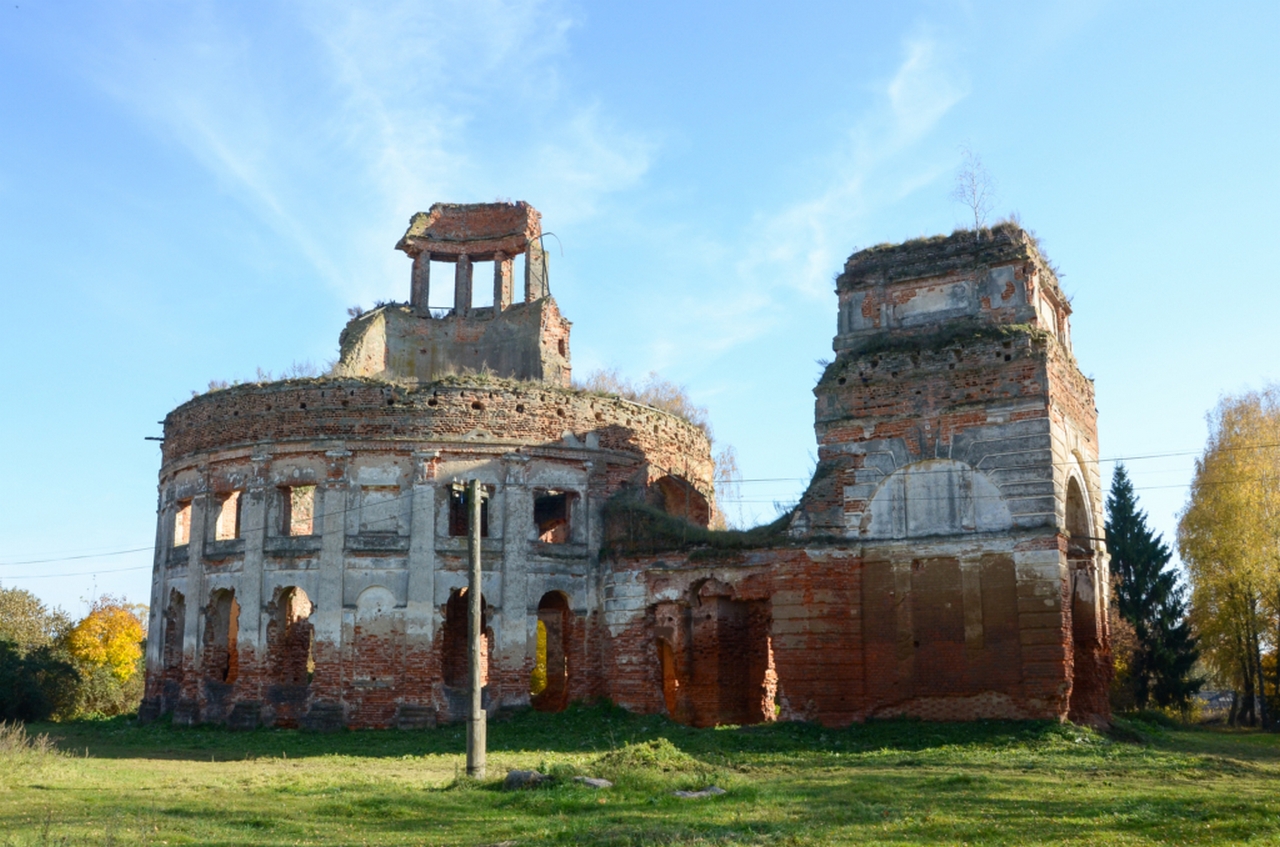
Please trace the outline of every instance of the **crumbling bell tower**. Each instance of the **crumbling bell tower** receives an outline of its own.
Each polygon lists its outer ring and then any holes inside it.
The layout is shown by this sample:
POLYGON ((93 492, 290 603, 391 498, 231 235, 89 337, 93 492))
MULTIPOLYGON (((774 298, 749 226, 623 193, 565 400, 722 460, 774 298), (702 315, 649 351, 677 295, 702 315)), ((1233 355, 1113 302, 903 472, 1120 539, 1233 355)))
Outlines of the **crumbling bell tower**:
POLYGON ((351 323, 342 335, 338 373, 347 376, 372 376, 424 382, 467 372, 486 372, 499 377, 543 381, 562 386, 570 385, 569 322, 561 315, 549 289, 546 256, 541 243, 540 213, 526 202, 475 204, 434 204, 427 213, 416 213, 396 247, 413 259, 409 304, 391 304, 374 310, 351 323), (429 307, 432 263, 453 263, 453 308, 433 310, 429 307), (493 305, 475 306, 477 265, 492 264, 493 305), (513 302, 514 261, 523 255, 523 301, 513 302))
MULTIPOLYGON (((1103 722, 1109 714, 1110 647, 1106 624, 1108 561, 1104 543, 1094 386, 1078 369, 1070 338, 1070 305, 1033 236, 1014 225, 871 248, 851 255, 837 282, 839 308, 834 360, 815 389, 819 469, 792 526, 796 536, 832 536, 861 549, 867 696, 874 701, 911 703, 949 692, 989 689, 1012 697, 1032 714, 1069 714, 1075 720, 1103 722)), ((905 710, 931 714, 923 701, 905 710)))

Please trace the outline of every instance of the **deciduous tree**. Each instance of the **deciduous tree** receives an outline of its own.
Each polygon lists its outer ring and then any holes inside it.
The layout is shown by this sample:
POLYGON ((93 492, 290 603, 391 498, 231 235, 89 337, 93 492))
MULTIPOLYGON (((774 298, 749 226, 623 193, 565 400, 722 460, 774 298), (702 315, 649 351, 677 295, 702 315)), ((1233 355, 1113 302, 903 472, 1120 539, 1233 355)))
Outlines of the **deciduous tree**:
POLYGON ((90 613, 74 625, 65 638, 66 648, 81 675, 76 711, 81 713, 118 714, 132 710, 141 698, 141 663, 145 631, 143 623, 146 607, 127 603, 124 599, 105 595, 92 603, 90 613))
POLYGON ((49 609, 34 594, 21 589, 0 587, 0 640, 12 642, 21 653, 50 645, 59 639, 72 626, 69 617, 60 609, 49 609))
POLYGON ((138 672, 138 663, 142 655, 141 645, 145 632, 138 607, 105 594, 94 602, 88 615, 73 626, 67 637, 67 649, 77 661, 93 667, 106 667, 122 683, 138 672))
MULTIPOLYGON (((1269 722, 1264 675, 1264 653, 1274 652, 1280 640, 1280 392, 1275 388, 1224 399, 1210 416, 1210 437, 1203 456, 1197 461, 1189 502, 1179 519, 1178 546, 1192 585, 1192 620, 1208 665, 1215 675, 1239 694, 1240 709, 1231 716, 1246 723, 1269 722)), ((1279 672, 1272 677, 1274 698, 1280 700, 1279 672)))
POLYGON ((995 181, 987 171, 979 155, 967 146, 961 146, 962 161, 956 173, 951 199, 962 204, 968 208, 973 217, 974 229, 980 236, 995 201, 996 193, 995 181))

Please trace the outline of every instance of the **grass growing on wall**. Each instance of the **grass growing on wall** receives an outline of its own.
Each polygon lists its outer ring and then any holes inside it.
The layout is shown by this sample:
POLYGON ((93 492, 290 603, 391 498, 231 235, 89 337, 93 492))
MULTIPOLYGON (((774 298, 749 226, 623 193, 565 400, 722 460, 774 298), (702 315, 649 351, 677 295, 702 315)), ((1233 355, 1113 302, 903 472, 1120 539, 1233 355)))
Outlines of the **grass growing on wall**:
POLYGON ((600 555, 621 554, 640 554, 669 551, 697 550, 704 555, 779 546, 787 543, 786 530, 791 518, 790 511, 770 523, 746 530, 716 530, 703 528, 646 503, 630 493, 620 493, 605 503, 604 514, 606 541, 600 555))
POLYGON ((576 707, 557 715, 527 712, 489 725, 489 781, 474 784, 461 777, 465 734, 460 726, 412 732, 368 731, 322 735, 280 730, 245 732, 134 726, 124 719, 31 727, 56 737, 61 754, 34 753, 14 743, 0 749, 0 845, 81 844, 653 845, 664 844, 1145 844, 1274 843, 1280 839, 1280 738, 1270 735, 1179 729, 1138 722, 1123 724, 1123 743, 1085 729, 1046 723, 987 722, 951 725, 893 721, 833 730, 801 723, 700 731, 607 707, 576 707), (505 793, 496 787, 508 768, 535 768, 561 777, 552 787, 505 793), (704 800, 680 800, 671 790, 720 785, 729 793, 704 800), (574 774, 605 776, 618 783, 601 792, 572 782, 574 774), (23 756, 23 767, 9 767, 9 756, 23 756))

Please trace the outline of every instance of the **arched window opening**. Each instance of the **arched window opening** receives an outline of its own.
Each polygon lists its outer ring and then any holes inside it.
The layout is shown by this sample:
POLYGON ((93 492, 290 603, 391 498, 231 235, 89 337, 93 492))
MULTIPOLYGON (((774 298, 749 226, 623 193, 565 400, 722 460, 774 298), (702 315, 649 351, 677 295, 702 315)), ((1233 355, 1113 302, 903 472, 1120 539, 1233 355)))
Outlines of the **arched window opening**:
MULTIPOLYGON (((452 591, 446 605, 442 639, 442 673, 444 685, 455 688, 463 688, 469 685, 468 629, 469 601, 467 587, 452 591)), ((481 686, 487 686, 489 678, 489 658, 492 638, 487 603, 482 594, 481 599, 481 611, 482 629, 480 664, 481 686)))
POLYGON ((291 686, 304 686, 310 684, 315 672, 314 651, 314 628, 309 620, 314 607, 304 590, 295 585, 277 590, 270 610, 271 618, 268 628, 268 647, 271 659, 273 681, 278 685, 291 686))
POLYGON ((656 479, 650 489, 657 495, 655 504, 670 514, 702 527, 708 526, 710 521, 710 507, 708 499, 687 480, 675 475, 669 475, 656 479))
POLYGON ((212 592, 206 614, 205 646, 203 666, 207 677, 215 682, 232 684, 238 676, 238 620, 240 609, 233 589, 220 589, 212 592))
POLYGON ((545 594, 540 600, 537 611, 538 651, 535 664, 535 679, 531 680, 532 705, 540 711, 559 711, 565 708, 568 702, 569 676, 568 648, 571 623, 571 613, 566 595, 554 590, 545 594), (533 691, 534 683, 542 683, 541 690, 533 691), (540 670, 541 680, 536 678, 540 670))
POLYGON ((1089 511, 1087 503, 1078 480, 1073 476, 1068 481, 1065 509, 1066 527, 1072 555, 1091 555, 1093 547, 1090 528, 1089 511))

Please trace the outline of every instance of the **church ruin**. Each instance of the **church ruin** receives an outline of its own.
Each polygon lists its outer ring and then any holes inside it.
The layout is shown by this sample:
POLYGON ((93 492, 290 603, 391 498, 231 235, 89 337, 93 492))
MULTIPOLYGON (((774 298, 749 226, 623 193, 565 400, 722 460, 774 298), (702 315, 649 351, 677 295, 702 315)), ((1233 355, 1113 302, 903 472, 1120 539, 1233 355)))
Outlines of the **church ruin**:
POLYGON ((415 217, 397 247, 413 259, 409 303, 384 305, 353 318, 341 335, 339 363, 327 377, 231 386, 195 397, 166 416, 143 718, 171 713, 176 724, 416 728, 466 717, 466 506, 462 480, 478 477, 487 491, 482 520, 485 700, 490 709, 530 706, 550 710, 595 697, 700 726, 800 719, 835 725, 895 714, 934 719, 1041 718, 1105 723, 1111 663, 1106 618, 1108 586, 1092 383, 1080 373, 1071 350, 1068 302, 1031 235, 1012 225, 855 252, 838 279, 836 355, 815 389, 819 465, 798 507, 773 526, 741 534, 708 531, 716 516, 710 442, 698 426, 647 405, 571 388, 570 327, 550 293, 538 213, 525 203, 437 205, 415 217), (432 310, 427 295, 452 264, 453 308, 432 310), (493 303, 476 307, 477 274, 492 270, 493 303))

